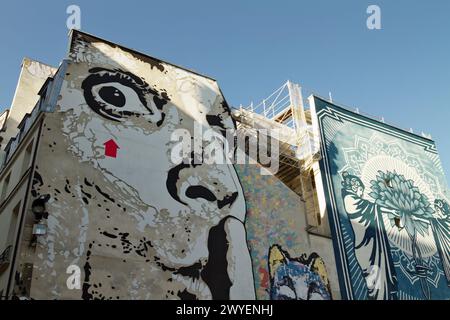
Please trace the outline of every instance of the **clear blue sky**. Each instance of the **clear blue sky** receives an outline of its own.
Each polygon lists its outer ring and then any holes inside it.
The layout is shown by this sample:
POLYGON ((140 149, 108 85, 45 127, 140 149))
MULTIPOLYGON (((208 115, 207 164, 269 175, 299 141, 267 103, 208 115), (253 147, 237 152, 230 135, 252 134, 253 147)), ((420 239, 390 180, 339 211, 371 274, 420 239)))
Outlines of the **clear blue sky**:
POLYGON ((173 1, 31 1, 10 0, 1 2, 0 15, 0 34, 2 42, 0 53, 0 108, 8 107, 12 99, 22 57, 27 56, 56 66, 65 55, 67 48, 66 9, 69 4, 78 4, 82 11, 82 30, 213 77, 218 80, 230 105, 248 104, 251 100, 259 101, 289 79, 326 96, 331 90, 335 101, 347 105, 356 106, 367 113, 379 116, 402 127, 431 133, 438 146, 449 182, 450 171, 450 0, 412 1, 407 0, 385 1, 380 0, 242 1, 210 1, 205 0, 173 1), (366 9, 369 4, 379 4, 382 14, 382 30, 372 32, 366 28, 366 9))

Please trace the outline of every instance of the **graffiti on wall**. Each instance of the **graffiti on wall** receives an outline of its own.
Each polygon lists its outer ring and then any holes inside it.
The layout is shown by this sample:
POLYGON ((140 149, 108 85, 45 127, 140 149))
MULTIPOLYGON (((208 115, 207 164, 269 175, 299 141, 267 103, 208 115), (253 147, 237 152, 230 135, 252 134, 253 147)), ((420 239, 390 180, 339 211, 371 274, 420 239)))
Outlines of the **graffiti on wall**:
POLYGON ((270 249, 268 258, 269 262, 270 284, 270 296, 272 300, 331 300, 330 289, 325 264, 323 260, 316 253, 312 253, 307 259, 306 255, 298 258, 291 258, 288 252, 284 251, 279 245, 273 245, 270 249))
POLYGON ((327 208, 333 232, 338 240, 335 247, 340 272, 341 290, 344 297, 356 299, 444 299, 450 297, 449 255, 450 251, 448 210, 445 178, 434 142, 374 121, 340 108, 318 98, 314 98, 324 156, 321 165, 327 197, 327 208))
POLYGON ((311 240, 306 232, 305 205, 298 195, 289 189, 275 177, 260 175, 258 167, 251 165, 235 165, 241 181, 246 199, 247 211, 246 225, 247 233, 247 239, 252 259, 256 295, 258 299, 332 299, 331 284, 337 285, 337 281, 331 282, 331 276, 335 277, 334 260, 331 243, 328 250, 327 246, 320 247, 311 245, 311 240))

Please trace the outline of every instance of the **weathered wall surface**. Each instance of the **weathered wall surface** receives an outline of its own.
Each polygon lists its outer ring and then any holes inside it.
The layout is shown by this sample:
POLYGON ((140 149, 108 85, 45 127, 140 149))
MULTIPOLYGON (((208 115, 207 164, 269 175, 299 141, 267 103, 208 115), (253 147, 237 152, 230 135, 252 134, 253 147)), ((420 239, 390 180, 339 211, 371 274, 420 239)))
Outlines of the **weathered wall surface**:
POLYGON ((328 242, 315 251, 308 244, 304 229, 304 208, 298 197, 272 178, 260 180, 260 170, 235 167, 231 164, 211 164, 174 161, 170 154, 178 141, 170 138, 176 129, 184 129, 186 134, 194 136, 194 123, 201 124, 204 130, 211 129, 219 136, 226 130, 236 130, 228 107, 215 81, 160 61, 133 53, 81 33, 75 33, 69 56, 70 61, 55 112, 45 114, 31 194, 33 199, 42 195, 50 195, 46 207, 48 214, 46 236, 39 237, 33 260, 22 260, 22 266, 34 264, 30 296, 35 299, 253 299, 328 299, 337 292, 334 279, 332 253, 328 242), (68 289, 66 270, 70 265, 81 269, 81 289, 68 289))
POLYGON ((351 299, 450 299, 450 214, 447 189, 444 174, 434 142, 353 113, 318 98, 312 97, 316 130, 320 130, 323 155, 321 168, 329 218, 335 242, 335 250, 343 297, 351 299))

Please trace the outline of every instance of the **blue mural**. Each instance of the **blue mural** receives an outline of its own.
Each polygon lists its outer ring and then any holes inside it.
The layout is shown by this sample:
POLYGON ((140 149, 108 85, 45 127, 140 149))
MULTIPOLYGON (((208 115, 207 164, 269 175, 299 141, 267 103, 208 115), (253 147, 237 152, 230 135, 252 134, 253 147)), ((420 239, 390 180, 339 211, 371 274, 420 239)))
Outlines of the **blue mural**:
POLYGON ((450 211, 445 177, 435 145, 433 141, 357 114, 314 96, 312 110, 315 114, 320 135, 322 158, 320 163, 327 204, 327 209, 333 236, 342 297, 348 299, 450 299, 450 211))

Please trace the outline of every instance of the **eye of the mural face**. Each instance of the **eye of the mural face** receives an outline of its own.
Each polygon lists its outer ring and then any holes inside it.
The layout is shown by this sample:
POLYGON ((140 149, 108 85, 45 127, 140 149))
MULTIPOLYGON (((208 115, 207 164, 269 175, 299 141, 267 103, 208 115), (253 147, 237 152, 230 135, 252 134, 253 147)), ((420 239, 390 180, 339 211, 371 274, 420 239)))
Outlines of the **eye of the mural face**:
POLYGON ((130 116, 139 116, 152 115, 153 111, 147 108, 148 103, 144 97, 140 97, 140 95, 133 86, 122 84, 118 82, 109 82, 105 83, 101 83, 93 86, 90 90, 94 104, 90 107, 94 106, 94 107, 98 106, 100 112, 113 117, 124 119, 130 116))
POLYGON ((142 117, 150 122, 159 126, 162 122, 164 118, 164 114, 161 110, 168 100, 167 95, 161 95, 140 78, 128 72, 117 70, 112 70, 100 68, 95 68, 90 70, 91 74, 83 81, 82 86, 86 102, 92 110, 106 119, 116 121, 121 121, 131 117, 142 117))
POLYGON ((121 108, 125 105, 126 100, 124 94, 118 89, 112 86, 105 86, 100 89, 99 92, 100 97, 106 102, 116 107, 121 108))

